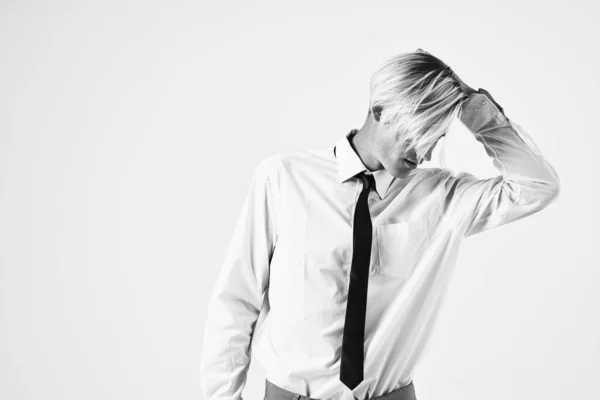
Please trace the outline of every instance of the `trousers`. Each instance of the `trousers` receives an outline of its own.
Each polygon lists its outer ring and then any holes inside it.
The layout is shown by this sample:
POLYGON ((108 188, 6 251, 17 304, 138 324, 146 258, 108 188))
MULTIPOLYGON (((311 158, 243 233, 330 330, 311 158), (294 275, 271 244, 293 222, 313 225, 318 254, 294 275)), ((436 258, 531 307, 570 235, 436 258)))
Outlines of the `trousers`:
MULTIPOLYGON (((282 388, 267 380, 266 379, 265 395, 264 400, 319 400, 295 393, 282 388)), ((413 382, 411 381, 409 384, 386 394, 363 400, 417 400, 413 382)))

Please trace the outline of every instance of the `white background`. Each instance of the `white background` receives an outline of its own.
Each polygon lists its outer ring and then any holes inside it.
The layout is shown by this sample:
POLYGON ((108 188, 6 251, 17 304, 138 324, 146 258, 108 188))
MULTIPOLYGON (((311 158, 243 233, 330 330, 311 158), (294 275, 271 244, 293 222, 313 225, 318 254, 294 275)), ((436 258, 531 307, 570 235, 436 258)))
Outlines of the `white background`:
MULTIPOLYGON (((561 178, 562 191, 558 201, 536 215, 469 238, 463 245, 456 270, 427 358, 420 364, 414 380, 418 399, 595 399, 600 394, 600 365, 598 200, 599 32, 597 2, 451 1, 426 2, 274 1, 5 1, 0 1, 0 399, 13 400, 201 399, 198 372, 207 303, 257 163, 271 153, 332 146, 341 135, 363 124, 368 104, 368 79, 379 64, 393 55, 421 47, 448 63, 469 86, 488 89, 510 117, 528 131, 561 178)), ((484 176, 494 172, 482 146, 458 122, 446 139, 448 167, 484 176)), ((264 393, 264 370, 252 362, 243 398, 260 400, 264 393)))

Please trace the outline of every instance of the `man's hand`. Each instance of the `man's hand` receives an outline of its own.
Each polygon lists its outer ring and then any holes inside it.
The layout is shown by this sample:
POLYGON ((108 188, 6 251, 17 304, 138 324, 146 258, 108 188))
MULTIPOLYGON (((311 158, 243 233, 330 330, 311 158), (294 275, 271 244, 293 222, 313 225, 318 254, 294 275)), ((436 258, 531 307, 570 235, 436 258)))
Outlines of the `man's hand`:
MULTIPOLYGON (((473 93, 478 93, 483 94, 488 97, 497 108, 503 113, 504 113, 503 109, 493 98, 489 92, 482 88, 479 88, 479 90, 476 90, 467 85, 455 72, 452 68, 443 63, 448 67, 452 73, 453 78, 459 83, 461 90, 469 96, 473 93)), ((428 54, 434 57, 432 54, 420 48, 415 51, 423 53, 428 54)))
POLYGON ((452 73, 453 78, 459 83, 461 90, 469 96, 473 93, 479 92, 477 91, 466 84, 454 71, 455 70, 450 69, 452 73))
POLYGON ((464 83, 453 71, 453 75, 455 79, 457 79, 461 86, 461 89, 470 96, 472 93, 476 93, 483 94, 498 108, 498 110, 504 114, 503 108, 496 102, 488 91, 482 88, 480 88, 476 91, 464 83))
MULTIPOLYGON (((460 84, 460 88, 461 88, 463 92, 469 95, 472 93, 476 92, 475 90, 462 81, 454 71, 452 68, 451 68, 441 60, 440 61, 448 68, 449 68, 452 73, 453 78, 460 84)), ((419 47, 416 51, 430 55, 434 57, 432 54, 420 48, 419 47)))
POLYGON ((480 88, 476 91, 472 88, 470 87, 459 78, 453 70, 452 71, 453 77, 458 81, 462 90, 469 96, 473 93, 478 93, 483 94, 504 114, 503 108, 496 102, 488 91, 482 88, 480 88))

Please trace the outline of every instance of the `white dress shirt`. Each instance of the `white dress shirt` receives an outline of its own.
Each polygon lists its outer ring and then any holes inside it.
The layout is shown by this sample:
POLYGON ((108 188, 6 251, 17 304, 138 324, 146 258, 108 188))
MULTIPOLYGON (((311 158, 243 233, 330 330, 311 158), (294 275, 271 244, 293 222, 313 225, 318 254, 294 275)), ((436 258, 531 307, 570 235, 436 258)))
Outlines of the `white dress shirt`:
POLYGON ((465 171, 455 174, 441 168, 416 168, 405 178, 395 178, 385 170, 373 172, 377 188, 369 194, 373 231, 365 333, 364 379, 352 392, 339 379, 341 348, 352 256, 353 218, 362 183, 355 175, 367 169, 352 147, 347 133, 329 148, 268 156, 258 164, 209 304, 201 359, 200 380, 205 400, 241 400, 251 355, 265 368, 268 380, 290 391, 321 400, 362 400, 385 394, 410 383, 416 366, 424 355, 454 268, 460 243, 466 237, 534 214, 554 202, 560 191, 560 180, 528 134, 482 94, 474 93, 463 106, 461 120, 484 146, 500 175, 487 179, 479 179, 465 171))

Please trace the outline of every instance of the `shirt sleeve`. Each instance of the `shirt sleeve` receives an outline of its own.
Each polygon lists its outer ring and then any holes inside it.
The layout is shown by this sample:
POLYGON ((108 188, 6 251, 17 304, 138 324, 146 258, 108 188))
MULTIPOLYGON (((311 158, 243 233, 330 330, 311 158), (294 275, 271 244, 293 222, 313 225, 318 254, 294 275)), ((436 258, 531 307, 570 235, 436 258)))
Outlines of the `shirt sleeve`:
POLYGON ((501 174, 488 179, 479 179, 467 172, 461 172, 448 181, 447 186, 448 192, 447 203, 458 220, 454 226, 466 237, 512 222, 536 213, 554 202, 560 193, 560 180, 555 170, 545 158, 540 150, 526 131, 514 121, 506 116, 503 108, 498 108, 484 93, 472 93, 461 109, 460 120, 484 147, 488 155, 493 158, 493 165, 501 174))
POLYGON ((243 400, 242 391, 245 385, 251 358, 251 340, 263 300, 263 295, 268 286, 270 261, 276 244, 275 217, 278 194, 275 168, 277 161, 275 156, 264 159, 256 167, 250 187, 244 202, 224 261, 211 296, 209 300, 200 367, 200 383, 205 400, 243 400))

